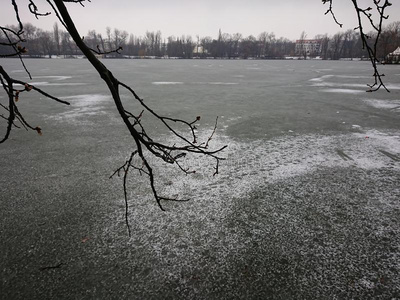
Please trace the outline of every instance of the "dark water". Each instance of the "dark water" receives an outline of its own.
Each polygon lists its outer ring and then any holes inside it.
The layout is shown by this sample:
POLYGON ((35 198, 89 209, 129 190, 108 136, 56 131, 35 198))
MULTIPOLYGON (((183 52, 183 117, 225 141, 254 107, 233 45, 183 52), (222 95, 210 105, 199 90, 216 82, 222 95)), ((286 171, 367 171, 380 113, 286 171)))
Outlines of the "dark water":
MULTIPOLYGON (((200 157, 188 157, 183 164, 197 170, 196 174, 188 176, 149 157, 156 173, 158 190, 164 195, 192 199, 184 203, 164 203, 167 213, 160 212, 151 194, 147 177, 132 174, 129 184, 130 219, 134 237, 128 238, 124 221, 124 206, 121 180, 108 178, 113 170, 123 164, 134 145, 119 117, 105 86, 85 60, 53 60, 26 60, 33 77, 32 83, 46 91, 71 102, 71 106, 63 106, 32 92, 22 94, 18 105, 28 122, 43 129, 43 136, 15 129, 8 142, 0 146, 0 195, 2 291, 6 298, 46 298, 50 297, 83 298, 267 298, 343 298, 398 297, 400 286, 396 280, 399 269, 399 220, 400 94, 400 69, 395 66, 381 66, 390 92, 365 93, 366 85, 372 81, 372 71, 368 62, 216 60, 107 60, 103 61, 120 80, 132 86, 147 103, 163 115, 193 120, 200 114, 199 136, 206 141, 219 115, 217 133, 213 139, 212 148, 227 145, 219 176, 213 176, 213 162, 200 157), (61 268, 43 272, 40 268, 63 263, 61 268)), ((175 139, 146 113, 143 120, 154 138, 174 144, 175 139)), ((27 80, 17 60, 1 60, 2 65, 15 78, 27 80)), ((131 111, 138 113, 142 109, 125 92, 124 101, 131 111)))

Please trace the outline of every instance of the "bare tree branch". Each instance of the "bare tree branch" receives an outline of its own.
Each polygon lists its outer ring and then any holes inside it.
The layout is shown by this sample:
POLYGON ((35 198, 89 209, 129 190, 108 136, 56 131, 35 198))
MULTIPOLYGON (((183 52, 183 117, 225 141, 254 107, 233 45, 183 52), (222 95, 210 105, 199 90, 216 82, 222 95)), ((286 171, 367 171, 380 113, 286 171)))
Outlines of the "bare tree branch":
POLYGON ((388 0, 384 0, 382 5, 380 6, 381 0, 374 0, 375 7, 378 14, 379 21, 378 25, 375 25, 370 12, 372 10, 371 6, 365 9, 361 9, 358 4, 356 0, 352 0, 352 2, 356 11, 358 20, 359 27, 358 28, 363 42, 363 46, 367 51, 372 65, 374 70, 374 84, 368 85, 370 88, 369 92, 377 91, 382 87, 388 92, 390 92, 384 83, 382 78, 384 75, 379 72, 377 65, 379 61, 377 57, 377 47, 382 30, 382 26, 383 20, 388 18, 385 14, 385 9, 392 5, 388 0), (370 23, 376 32, 375 41, 372 48, 368 42, 369 37, 364 31, 362 19, 362 15, 364 15, 370 23))
POLYGON ((57 102, 64 104, 69 105, 70 103, 52 96, 38 88, 25 82, 11 78, 1 65, 0 68, 0 83, 8 96, 8 107, 0 103, 0 106, 8 112, 8 118, 7 116, 8 123, 5 135, 0 141, 0 144, 4 142, 9 138, 11 132, 12 126, 16 124, 14 124, 15 119, 19 120, 26 130, 28 128, 35 131, 39 134, 43 133, 42 132, 40 127, 34 127, 30 125, 19 111, 16 102, 18 102, 21 93, 26 92, 33 90, 57 102), (23 89, 16 89, 14 85, 19 85, 23 87, 23 89))
MULTIPOLYGON (((124 182, 123 186, 124 190, 126 209, 126 221, 127 217, 128 206, 126 185, 128 173, 131 168, 138 170, 140 174, 144 174, 149 177, 150 185, 153 195, 160 209, 164 210, 161 201, 186 201, 158 195, 153 169, 149 163, 143 149, 145 148, 152 154, 167 163, 173 164, 177 164, 180 169, 186 173, 189 172, 179 165, 178 159, 182 157, 187 153, 201 154, 211 157, 216 160, 216 173, 218 173, 219 162, 222 158, 215 155, 222 151, 226 146, 213 151, 208 150, 205 146, 197 145, 194 124, 200 119, 198 116, 194 122, 188 122, 183 120, 160 116, 143 101, 132 88, 118 80, 96 57, 93 52, 84 42, 77 30, 74 23, 71 18, 63 0, 47 0, 55 10, 56 15, 65 26, 76 44, 99 74, 108 87, 120 116, 128 129, 135 144, 136 149, 122 167, 116 170, 117 173, 122 170, 124 171, 124 182), (140 122, 143 112, 143 110, 138 117, 126 110, 121 100, 119 88, 121 86, 128 90, 136 101, 140 103, 144 110, 150 113, 166 126, 167 129, 179 139, 183 143, 180 145, 169 145, 156 141, 147 134, 140 122), (189 129, 193 138, 192 142, 186 138, 172 127, 168 122, 185 124, 189 129), (142 162, 142 166, 133 166, 131 162, 135 155, 139 156, 142 162), (176 151, 180 151, 179 155, 172 155, 176 151), (134 118, 133 124, 129 119, 134 118)), ((128 232, 130 235, 130 230, 128 226, 128 232)))
POLYGON ((326 16, 329 12, 332 16, 332 17, 337 25, 339 25, 341 29, 343 26, 343 24, 339 22, 338 21, 335 14, 333 10, 333 0, 322 0, 323 4, 329 3, 329 8, 325 13, 326 16))
MULTIPOLYGON (((377 57, 377 47, 383 27, 383 20, 389 19, 385 13, 385 9, 392 5, 388 0, 372 0, 375 7, 375 11, 379 20, 377 24, 374 21, 372 12, 374 9, 370 6, 366 8, 360 8, 357 0, 351 0, 355 9, 357 15, 358 25, 359 26, 354 29, 359 31, 362 40, 363 48, 367 50, 368 56, 371 63, 374 71, 373 75, 374 79, 374 84, 368 84, 370 89, 366 92, 373 92, 383 88, 388 92, 390 92, 383 82, 383 78, 385 75, 379 72, 377 64, 379 63, 379 59, 377 57), (376 35, 372 47, 368 40, 373 37, 366 34, 364 30, 364 24, 363 17, 365 17, 367 22, 371 25, 376 35)), ((329 8, 325 14, 331 13, 335 23, 342 27, 343 24, 338 22, 332 8, 333 4, 333 0, 322 0, 322 4, 329 4, 329 8)))

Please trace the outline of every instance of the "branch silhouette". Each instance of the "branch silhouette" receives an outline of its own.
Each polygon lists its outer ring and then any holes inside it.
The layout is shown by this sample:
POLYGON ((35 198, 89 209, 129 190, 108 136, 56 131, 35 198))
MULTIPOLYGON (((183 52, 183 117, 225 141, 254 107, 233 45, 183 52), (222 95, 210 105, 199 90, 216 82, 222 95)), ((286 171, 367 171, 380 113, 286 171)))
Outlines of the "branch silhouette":
MULTIPOLYGON (((374 73, 373 72, 374 82, 371 84, 367 84, 370 89, 366 92, 374 92, 382 88, 389 92, 390 92, 383 81, 384 74, 379 72, 378 67, 379 60, 377 56, 377 48, 383 28, 383 21, 389 18, 389 16, 385 14, 385 10, 392 5, 388 0, 372 0, 374 9, 370 6, 366 8, 361 8, 357 0, 351 0, 357 15, 358 27, 354 28, 354 30, 358 30, 361 37, 363 48, 367 50, 368 56, 372 66, 374 73), (375 34, 375 39, 372 44, 368 41, 373 37, 365 33, 364 26, 363 16, 369 25, 371 25, 375 34), (378 22, 375 24, 373 12, 378 15, 378 22)), ((344 25, 338 22, 333 10, 333 0, 322 0, 323 4, 329 4, 329 8, 325 14, 331 14, 336 24, 337 24, 341 27, 344 25)))
MULTIPOLYGON (((198 144, 195 125, 200 120, 199 116, 190 122, 180 119, 162 116, 144 102, 132 88, 115 77, 111 71, 97 58, 95 54, 106 54, 98 47, 97 51, 88 47, 79 33, 64 3, 69 2, 83 4, 84 0, 46 0, 54 13, 70 35, 78 47, 106 84, 121 118, 129 132, 136 148, 131 153, 129 159, 110 176, 111 178, 123 172, 123 187, 125 203, 125 219, 129 236, 131 232, 129 224, 129 206, 127 192, 127 180, 131 170, 136 170, 139 174, 148 176, 152 193, 160 209, 165 211, 161 201, 188 201, 188 199, 178 199, 160 195, 157 189, 154 169, 149 160, 148 154, 159 159, 168 164, 174 164, 185 174, 195 173, 195 170, 190 170, 181 164, 180 159, 190 153, 207 156, 216 161, 214 175, 218 174, 219 161, 225 159, 217 155, 227 147, 224 146, 214 150, 209 150, 209 143, 216 130, 216 125, 211 135, 206 142, 198 144), (147 133, 141 121, 146 113, 150 114, 165 126, 171 134, 179 140, 178 144, 169 144, 158 141, 147 133), (138 102, 142 108, 140 113, 136 115, 126 109, 121 99, 120 89, 128 91, 134 101, 138 102), (190 140, 175 128, 174 124, 184 125, 191 136, 190 140), (141 164, 138 166, 133 163, 134 156, 140 157, 141 164)), ((41 134, 41 128, 30 126, 19 112, 15 104, 21 92, 34 90, 53 100, 66 104, 67 102, 54 97, 35 87, 26 83, 13 79, 1 67, 0 71, 2 84, 9 97, 9 105, 5 109, 9 112, 7 130, 2 142, 8 139, 16 117, 25 126, 36 131, 41 134), (22 84, 26 88, 22 90, 16 90, 13 84, 22 84)), ((23 26, 19 19, 18 6, 14 0, 12 0, 20 27, 18 32, 9 30, 16 37, 18 41, 22 41, 23 26)), ((39 13, 35 1, 31 0, 29 5, 32 13, 37 17, 46 16, 51 13, 39 13)), ((9 39, 7 46, 12 48, 11 55, 20 56, 21 51, 17 48, 18 43, 9 39)), ((119 48, 110 52, 119 52, 123 48, 119 48)), ((2 31, 7 33, 7 28, 2 31)))

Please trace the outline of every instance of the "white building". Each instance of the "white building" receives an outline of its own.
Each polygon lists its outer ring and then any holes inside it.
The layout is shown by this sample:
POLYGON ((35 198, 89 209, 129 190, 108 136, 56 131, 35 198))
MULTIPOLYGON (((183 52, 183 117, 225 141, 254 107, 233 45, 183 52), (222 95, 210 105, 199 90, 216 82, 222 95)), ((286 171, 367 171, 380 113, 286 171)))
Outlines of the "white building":
POLYGON ((322 48, 321 44, 321 40, 296 40, 295 51, 296 55, 303 56, 317 56, 321 54, 322 48))
POLYGON ((389 53, 386 57, 385 63, 398 63, 396 64, 400 63, 400 47, 399 47, 391 53, 389 53))
POLYGON ((207 50, 206 50, 201 46, 194 46, 193 53, 195 55, 203 54, 207 54, 207 50))

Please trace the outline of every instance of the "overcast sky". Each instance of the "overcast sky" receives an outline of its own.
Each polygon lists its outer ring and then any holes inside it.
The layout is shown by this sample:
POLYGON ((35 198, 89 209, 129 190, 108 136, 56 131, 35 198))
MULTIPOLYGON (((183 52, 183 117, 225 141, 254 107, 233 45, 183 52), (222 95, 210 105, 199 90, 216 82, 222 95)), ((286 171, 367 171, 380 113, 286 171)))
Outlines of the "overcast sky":
MULTIPOLYGON (((317 34, 333 34, 341 30, 353 28, 357 26, 355 12, 350 0, 334 0, 334 6, 337 17, 345 26, 341 29, 334 22, 330 16, 324 14, 329 6, 323 5, 321 0, 199 0, 153 0, 149 1, 137 0, 93 0, 84 7, 72 3, 67 5, 81 35, 85 35, 90 28, 104 34, 107 26, 124 30, 135 35, 144 35, 146 30, 153 31, 160 30, 165 38, 171 35, 180 36, 184 34, 216 37, 219 29, 227 33, 242 33, 245 37, 251 34, 256 36, 262 31, 274 32, 277 37, 283 36, 293 40, 298 39, 302 31, 306 31, 308 38, 312 38, 317 34)), ((27 9, 27 0, 16 1, 20 6, 21 15, 23 22, 30 22, 36 26, 47 30, 51 29, 56 19, 53 15, 37 20, 30 15, 27 9)), ((11 24, 16 24, 10 0, 0 0, 2 2, 0 16, 0 25, 11 24)), ((390 16, 389 22, 400 20, 400 1, 395 0, 393 6, 388 9, 390 16)), ((35 0, 41 11, 48 11, 49 7, 45 0, 35 0)), ((373 0, 359 0, 359 3, 371 4, 373 0)))

